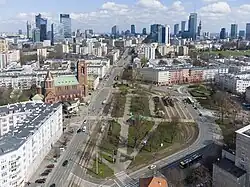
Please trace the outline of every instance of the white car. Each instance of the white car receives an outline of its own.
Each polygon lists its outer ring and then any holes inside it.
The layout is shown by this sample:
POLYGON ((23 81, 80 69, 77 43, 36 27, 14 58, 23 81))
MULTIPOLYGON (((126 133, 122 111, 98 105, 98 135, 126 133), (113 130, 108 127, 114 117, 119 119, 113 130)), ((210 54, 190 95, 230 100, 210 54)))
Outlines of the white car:
POLYGON ((149 168, 151 170, 155 169, 156 167, 156 165, 150 165, 149 168))
POLYGON ((86 132, 86 126, 83 126, 82 131, 85 132, 86 132))
POLYGON ((86 124, 87 122, 87 120, 85 120, 84 119, 83 124, 86 124))

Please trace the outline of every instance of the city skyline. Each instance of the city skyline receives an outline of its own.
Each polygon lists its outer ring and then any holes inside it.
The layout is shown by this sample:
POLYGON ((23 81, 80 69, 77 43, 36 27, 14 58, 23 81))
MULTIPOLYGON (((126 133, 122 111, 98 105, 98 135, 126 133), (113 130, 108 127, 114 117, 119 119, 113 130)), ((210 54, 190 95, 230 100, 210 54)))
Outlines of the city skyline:
POLYGON ((203 31, 216 32, 218 33, 223 26, 229 30, 231 23, 237 23, 239 26, 239 30, 244 29, 247 22, 250 22, 250 2, 248 5, 246 0, 238 0, 240 1, 229 0, 221 2, 216 0, 200 0, 196 1, 192 0, 188 1, 146 0, 138 0, 135 2, 131 0, 120 0, 110 2, 102 0, 97 0, 87 6, 81 6, 83 2, 76 0, 69 2, 52 2, 48 3, 44 2, 34 2, 30 0, 24 0, 23 5, 18 6, 11 0, 2 0, 0 3, 2 15, 0 15, 0 20, 1 28, 5 28, 4 30, 0 30, 0 32, 15 32, 19 29, 25 30, 25 23, 28 21, 34 24, 34 18, 39 12, 44 17, 48 19, 49 24, 59 21, 59 14, 64 13, 70 14, 72 21, 72 30, 93 28, 97 32, 110 32, 110 28, 114 25, 119 26, 120 30, 128 30, 132 24, 136 24, 136 32, 141 31, 143 27, 149 28, 151 24, 157 23, 162 24, 167 24, 171 26, 171 30, 173 30, 173 25, 179 23, 184 20, 187 21, 190 13, 194 12, 198 12, 198 21, 202 19, 203 31), (30 6, 22 6, 26 4, 30 6), (51 6, 45 6, 49 4, 51 6))

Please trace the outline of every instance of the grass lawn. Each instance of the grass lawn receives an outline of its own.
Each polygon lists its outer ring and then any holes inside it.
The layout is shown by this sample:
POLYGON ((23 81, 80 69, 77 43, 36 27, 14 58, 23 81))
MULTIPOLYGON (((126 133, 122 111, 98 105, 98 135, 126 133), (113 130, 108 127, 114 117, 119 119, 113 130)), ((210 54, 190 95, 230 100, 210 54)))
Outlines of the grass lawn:
POLYGON ((113 163, 113 158, 109 155, 105 153, 101 152, 101 157, 106 160, 110 162, 111 163, 113 163))
POLYGON ((111 116, 114 117, 123 117, 124 113, 125 106, 126 100, 126 96, 121 94, 122 93, 115 93, 113 96, 113 107, 111 112, 111 116))
POLYGON ((100 179, 104 179, 110 177, 112 177, 114 175, 114 171, 105 164, 103 163, 99 160, 99 166, 98 164, 99 170, 97 174, 96 171, 96 160, 94 160, 93 163, 93 165, 91 169, 88 169, 88 174, 89 174, 94 177, 100 179))
POLYGON ((129 127, 128 138, 128 152, 129 154, 133 152, 134 147, 139 145, 143 139, 152 128, 154 124, 153 122, 149 121, 141 120, 139 125, 132 125, 132 123, 129 127), (137 138, 136 146, 135 144, 135 138, 137 138))
POLYGON ((250 55, 250 50, 228 50, 224 51, 218 51, 204 52, 203 55, 209 55, 207 54, 214 55, 218 55, 220 54, 226 57, 234 56, 238 57, 236 56, 241 56, 250 55))
POLYGON ((120 137, 120 133, 121 127, 119 123, 113 120, 111 121, 109 121, 110 126, 107 133, 104 137, 100 145, 100 149, 104 152, 106 152, 112 155, 113 153, 113 151, 117 151, 120 137))
POLYGON ((163 158, 172 154, 182 149, 187 146, 191 143, 195 141, 198 136, 199 131, 196 124, 192 123, 181 123, 179 124, 177 129, 177 133, 174 137, 174 138, 171 144, 171 135, 169 131, 170 123, 166 122, 162 122, 158 127, 154 133, 153 133, 149 139, 146 144, 135 158, 135 160, 131 163, 130 168, 130 169, 135 167, 140 166, 148 165, 149 163, 161 158, 163 158), (162 142, 162 146, 161 148, 161 144, 162 142))
POLYGON ((133 115, 150 116, 149 103, 149 98, 146 96, 134 96, 136 97, 132 97, 131 102, 130 112, 134 114, 133 115))
POLYGON ((206 86, 202 85, 198 84, 200 85, 193 85, 189 86, 190 89, 189 90, 190 94, 194 97, 203 97, 210 96, 211 94, 211 92, 206 86))
POLYGON ((223 137, 224 137, 224 141, 229 147, 234 148, 235 148, 235 140, 236 136, 235 132, 237 129, 233 124, 228 121, 230 120, 225 119, 223 123, 218 119, 217 118, 216 122, 220 127, 221 128, 223 137))

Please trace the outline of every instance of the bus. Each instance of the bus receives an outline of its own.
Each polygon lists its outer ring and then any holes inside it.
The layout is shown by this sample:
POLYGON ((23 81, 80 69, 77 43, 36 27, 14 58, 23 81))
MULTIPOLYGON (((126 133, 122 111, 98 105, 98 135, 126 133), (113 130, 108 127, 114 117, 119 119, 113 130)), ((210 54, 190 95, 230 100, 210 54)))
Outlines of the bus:
POLYGON ((188 167, 202 159, 202 155, 200 154, 196 154, 192 155, 193 156, 187 158, 183 160, 179 163, 180 168, 181 168, 183 169, 188 167))
POLYGON ((191 97, 188 97, 187 99, 188 103, 193 105, 193 107, 195 103, 191 97))

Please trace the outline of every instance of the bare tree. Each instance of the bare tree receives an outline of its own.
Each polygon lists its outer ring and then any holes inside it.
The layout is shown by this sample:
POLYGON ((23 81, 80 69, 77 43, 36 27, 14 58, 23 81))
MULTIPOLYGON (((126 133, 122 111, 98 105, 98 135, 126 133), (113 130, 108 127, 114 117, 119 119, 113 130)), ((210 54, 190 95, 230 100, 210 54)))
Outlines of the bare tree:
POLYGON ((170 182, 171 183, 173 187, 184 187, 184 176, 182 172, 183 171, 181 171, 176 168, 171 168, 169 169, 168 169, 167 173, 167 177, 170 182))

